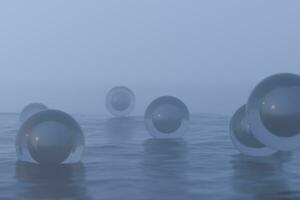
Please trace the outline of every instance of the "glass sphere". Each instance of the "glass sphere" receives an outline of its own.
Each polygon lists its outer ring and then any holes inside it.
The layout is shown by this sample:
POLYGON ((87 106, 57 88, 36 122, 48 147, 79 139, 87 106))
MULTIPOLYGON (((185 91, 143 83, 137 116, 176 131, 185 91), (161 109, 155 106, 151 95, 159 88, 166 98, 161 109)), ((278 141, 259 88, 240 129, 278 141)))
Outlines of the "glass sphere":
POLYGON ((289 88, 284 88, 276 89, 270 92, 264 97, 261 105, 260 112, 261 119, 265 127, 272 133, 278 136, 283 137, 290 137, 295 136, 300 133, 300 87, 293 87, 289 88))
POLYGON ((300 146, 300 76, 293 74, 277 74, 267 78, 258 84, 252 92, 248 100, 247 107, 247 115, 248 121, 252 129, 254 135, 259 141, 267 146, 277 150, 282 150, 282 151, 298 149, 300 146))
POLYGON ((113 115, 119 117, 127 116, 128 115, 133 111, 135 104, 135 96, 133 92, 128 88, 124 87, 115 87, 108 92, 106 99, 106 106, 109 112, 113 115))
POLYGON ((145 123, 147 129, 153 137, 158 138, 176 138, 182 136, 186 131, 188 127, 189 116, 189 112, 187 106, 180 100, 174 97, 169 96, 165 96, 154 100, 148 107, 145 114, 145 123))
POLYGON ((18 159, 22 161, 43 164, 75 163, 80 161, 83 153, 84 145, 84 137, 81 129, 78 123, 70 116, 62 111, 54 110, 45 110, 35 114, 25 121, 19 130, 16 140, 16 148, 18 159))
POLYGON ((21 113, 19 119, 22 122, 26 121, 27 119, 38 112, 49 109, 44 105, 40 103, 32 103, 30 104, 25 107, 24 108, 21 113))
POLYGON ((267 156, 272 154, 276 152, 275 151, 267 147, 259 141, 254 137, 250 126, 246 118, 246 107, 245 105, 240 108, 237 111, 232 118, 230 124, 230 133, 231 139, 233 143, 240 152, 246 155, 255 156, 267 156))

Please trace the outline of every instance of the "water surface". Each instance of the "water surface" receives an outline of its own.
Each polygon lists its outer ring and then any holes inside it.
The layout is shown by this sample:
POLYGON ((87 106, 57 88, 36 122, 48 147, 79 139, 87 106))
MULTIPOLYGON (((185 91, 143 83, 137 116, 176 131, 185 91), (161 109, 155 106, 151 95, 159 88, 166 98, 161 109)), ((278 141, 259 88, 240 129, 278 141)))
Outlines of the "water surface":
POLYGON ((74 165, 54 167, 44 167, 16 162, 14 146, 16 132, 19 126, 17 114, 0 114, 0 200, 19 200, 68 199, 81 200, 118 200, 122 199, 135 200, 150 200, 221 199, 229 200, 252 199, 262 200, 275 199, 300 199, 300 154, 296 152, 292 154, 281 153, 266 159, 256 159, 243 156, 234 148, 230 140, 228 131, 229 117, 219 115, 205 114, 192 116, 190 130, 182 139, 172 140, 162 140, 152 139, 145 129, 142 117, 132 117, 121 119, 97 116, 75 115, 85 132, 86 148, 83 163, 74 165))

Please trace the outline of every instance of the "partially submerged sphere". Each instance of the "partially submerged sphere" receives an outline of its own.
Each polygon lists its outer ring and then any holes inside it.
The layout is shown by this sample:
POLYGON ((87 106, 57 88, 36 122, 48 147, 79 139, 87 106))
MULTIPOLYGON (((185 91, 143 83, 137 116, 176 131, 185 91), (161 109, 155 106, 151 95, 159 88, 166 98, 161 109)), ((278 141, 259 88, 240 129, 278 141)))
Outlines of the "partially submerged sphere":
POLYGON ((186 131, 188 127, 189 116, 189 112, 187 107, 182 101, 177 98, 169 96, 164 96, 154 100, 148 107, 145 114, 145 123, 147 129, 153 137, 158 138, 176 138, 182 136, 186 131))
POLYGON ((230 124, 230 135, 233 143, 240 152, 246 155, 255 156, 267 156, 272 154, 276 152, 275 151, 267 147, 255 138, 253 134, 250 126, 246 118, 246 106, 244 105, 236 111, 236 112, 232 118, 230 124))
POLYGON ((24 108, 21 113, 19 118, 21 122, 23 122, 27 120, 28 118, 37 113, 41 111, 47 110, 48 108, 44 104, 38 103, 32 103, 30 104, 25 107, 24 108))
POLYGON ((247 106, 247 111, 248 119, 253 131, 253 133, 258 140, 267 146, 277 150, 292 150, 300 147, 300 76, 293 74, 277 74, 267 78, 258 84, 250 95, 247 106))
POLYGON ((84 137, 81 129, 78 123, 70 116, 62 111, 54 110, 46 110, 37 113, 25 121, 21 127, 17 135, 16 144, 17 156, 20 161, 30 162, 42 164, 51 164, 72 163, 79 162, 81 159, 84 147, 84 137))
POLYGON ((106 106, 109 112, 113 115, 117 117, 121 117, 129 115, 133 110, 135 105, 135 96, 133 92, 128 88, 124 87, 115 87, 108 92, 106 99, 106 106))

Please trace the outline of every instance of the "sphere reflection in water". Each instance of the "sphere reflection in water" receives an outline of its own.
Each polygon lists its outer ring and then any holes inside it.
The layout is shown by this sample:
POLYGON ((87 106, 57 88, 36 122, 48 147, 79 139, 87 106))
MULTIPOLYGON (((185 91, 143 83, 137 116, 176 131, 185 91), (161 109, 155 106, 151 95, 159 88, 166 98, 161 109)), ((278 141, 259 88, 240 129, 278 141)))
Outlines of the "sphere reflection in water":
POLYGON ((28 105, 22 110, 22 111, 19 118, 21 122, 23 122, 27 120, 28 118, 37 113, 41 111, 49 109, 44 105, 40 103, 32 103, 28 105))
POLYGON ((249 124, 246 118, 246 107, 245 105, 238 109, 238 110, 234 115, 231 120, 230 125, 230 132, 231 138, 233 143, 240 152, 246 155, 255 156, 267 156, 272 154, 276 152, 275 151, 269 148, 264 145, 254 137, 249 124))
POLYGON ((37 165, 32 163, 22 162, 17 162, 15 169, 15 176, 18 183, 14 189, 14 192, 16 196, 16 199, 29 199, 33 200, 50 199, 79 199, 90 200, 91 198, 88 192, 85 174, 85 166, 81 163, 72 164, 52 165, 51 166, 45 165, 37 165))
POLYGON ((108 92, 106 99, 106 106, 109 112, 113 115, 119 117, 127 116, 128 115, 133 111, 135 104, 135 96, 133 92, 128 88, 124 87, 115 87, 108 92))
POLYGON ((257 85, 251 94, 248 101, 247 108, 247 116, 254 135, 259 141, 267 146, 277 150, 282 150, 282 151, 298 149, 300 146, 300 76, 292 74, 278 74, 267 78, 257 85))
POLYGON ((34 115, 25 121, 18 132, 16 142, 16 147, 18 158, 21 161, 38 163, 43 164, 75 163, 80 161, 82 156, 84 145, 84 139, 82 131, 79 125, 72 117, 65 113, 57 110, 45 110, 47 111, 42 111, 34 115))
POLYGON ((299 195, 294 193, 292 187, 291 189, 285 173, 285 169, 284 165, 291 161, 291 155, 286 152, 278 152, 268 157, 250 157, 239 155, 233 156, 231 162, 233 171, 231 183, 233 188, 235 192, 236 199, 248 199, 263 200, 286 199, 299 199, 299 195))
POLYGON ((157 99, 152 102, 148 107, 145 114, 145 123, 147 129, 153 137, 158 138, 176 138, 182 136, 186 131, 188 127, 189 116, 189 112, 187 106, 180 100, 174 97, 169 96, 165 96, 157 99))
POLYGON ((131 117, 123 117, 121 118, 112 118, 106 121, 104 125, 105 135, 107 139, 108 139, 110 143, 124 143, 124 141, 128 141, 127 142, 131 140, 133 135, 137 130, 139 123, 142 123, 139 118, 131 117))
POLYGON ((190 188, 188 175, 190 158, 189 158, 188 145, 184 139, 180 138, 164 140, 152 138, 145 141, 144 145, 144 154, 141 161, 141 171, 145 177, 145 181, 143 183, 142 192, 144 199, 169 199, 176 200, 191 199, 189 195, 189 190, 190 188))

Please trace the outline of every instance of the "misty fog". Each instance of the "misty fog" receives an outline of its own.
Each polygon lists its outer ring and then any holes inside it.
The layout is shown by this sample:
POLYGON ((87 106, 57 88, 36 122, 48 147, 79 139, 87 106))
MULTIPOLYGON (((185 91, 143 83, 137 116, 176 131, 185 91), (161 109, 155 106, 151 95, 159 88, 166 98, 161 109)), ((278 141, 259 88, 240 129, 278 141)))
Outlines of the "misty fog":
POLYGON ((299 11, 300 1, 261 0, 243 1, 229 0, 225 1, 209 0, 205 1, 141 0, 84 1, 74 0, 63 1, 57 0, 45 1, 30 0, 26 1, 0 1, 0 8, 0 112, 19 112, 27 103, 39 101, 53 108, 61 109, 72 113, 107 114, 104 101, 106 93, 114 86, 123 85, 130 87, 136 94, 137 106, 134 114, 141 115, 151 100, 162 95, 175 95, 186 103, 192 113, 219 113, 230 114, 245 103, 250 92, 257 82, 269 75, 280 72, 300 73, 300 40, 299 11))

